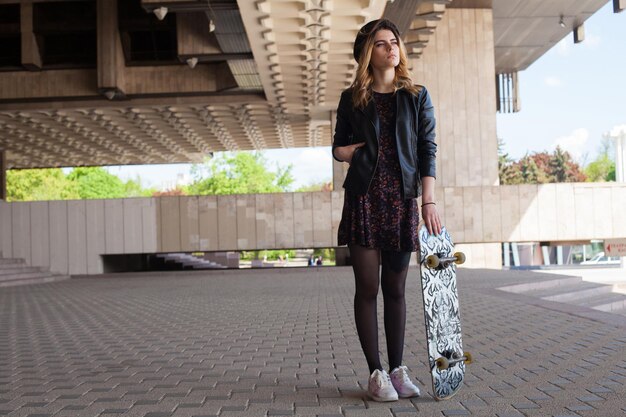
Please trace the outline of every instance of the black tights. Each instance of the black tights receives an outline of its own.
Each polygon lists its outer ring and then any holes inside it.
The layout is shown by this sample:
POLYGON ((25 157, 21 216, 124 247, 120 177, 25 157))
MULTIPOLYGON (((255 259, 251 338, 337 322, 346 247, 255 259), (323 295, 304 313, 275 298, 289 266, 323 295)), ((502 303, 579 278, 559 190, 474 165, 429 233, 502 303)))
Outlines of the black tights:
POLYGON ((405 292, 405 284, 411 252, 392 252, 370 249, 357 245, 350 245, 349 248, 355 276, 356 291, 354 300, 355 322, 360 341, 371 373, 377 369, 382 370, 378 348, 377 299, 379 284, 379 266, 382 259, 382 272, 381 276, 384 305, 384 319, 389 365, 391 370, 401 365, 402 361, 404 341, 406 315, 405 292))

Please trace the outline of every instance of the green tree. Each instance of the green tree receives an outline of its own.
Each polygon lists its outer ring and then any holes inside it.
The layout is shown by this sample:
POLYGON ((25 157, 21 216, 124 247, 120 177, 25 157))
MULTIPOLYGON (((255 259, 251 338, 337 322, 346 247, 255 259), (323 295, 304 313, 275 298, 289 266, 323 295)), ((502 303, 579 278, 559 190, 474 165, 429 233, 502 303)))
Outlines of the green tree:
POLYGON ((597 158, 586 166, 584 171, 587 177, 587 181, 593 182, 612 181, 616 181, 616 176, 615 155, 614 144, 609 138, 604 138, 600 145, 599 153, 597 158))
POLYGON ((599 155, 597 159, 589 164, 585 168, 585 173, 587 177, 587 181, 593 182, 612 181, 616 181, 616 171, 615 162, 606 155, 599 155))
POLYGON ((124 189, 125 197, 149 197, 153 195, 156 190, 155 188, 143 188, 141 179, 138 175, 134 180, 130 179, 124 183, 124 189))
POLYGON ((284 249, 280 250, 270 250, 248 251, 241 251, 241 260, 254 260, 266 258, 269 261, 275 261, 280 260, 280 256, 284 260, 290 259, 293 260, 296 255, 296 251, 292 249, 284 249))
POLYGON ((616 166, 614 162, 609 170, 606 179, 607 177, 607 181, 616 181, 616 166))
POLYGON ((93 167, 89 168, 75 168, 66 176, 60 168, 11 170, 7 172, 7 200, 12 201, 31 201, 54 200, 136 197, 150 197, 156 190, 152 188, 143 188, 140 177, 123 182, 117 176, 110 174, 101 167, 93 167))
POLYGON ((69 174, 67 178, 72 181, 76 182, 78 189, 78 193, 81 199, 94 199, 117 198, 122 198, 126 197, 126 192, 124 183, 116 176, 107 172, 103 167, 79 167, 73 169, 69 174))
POLYGON ((502 139, 498 139, 498 163, 500 183, 503 184, 516 184, 521 182, 521 175, 519 171, 513 166, 514 160, 504 151, 504 147, 505 143, 502 139))
POLYGON ((11 170, 7 171, 7 201, 33 201, 56 200, 76 199, 80 198, 76 185, 67 179, 61 168, 51 168, 47 169, 27 169, 11 170))
POLYGON ((276 166, 276 172, 269 171, 267 159, 259 152, 239 152, 218 154, 201 165, 192 166, 193 183, 188 188, 188 194, 193 195, 240 194, 282 192, 287 191, 294 180, 291 173, 292 165, 286 167, 276 166))
POLYGON ((537 152, 526 155, 518 161, 511 160, 506 153, 499 152, 499 165, 500 183, 504 185, 517 184, 533 184, 567 182, 581 182, 585 181, 587 177, 580 167, 571 157, 569 153, 557 147, 553 153, 543 152, 537 152))
POLYGON ((519 167, 521 183, 543 183, 547 182, 545 172, 542 171, 536 161, 532 156, 527 155, 520 160, 517 166, 519 167))
POLYGON ((323 248, 321 249, 314 249, 313 256, 316 257, 321 256, 323 260, 323 264, 330 265, 334 265, 336 261, 335 256, 335 249, 331 248, 323 248))
POLYGON ((549 162, 550 172, 554 180, 553 182, 576 182, 585 181, 586 178, 581 171, 579 166, 573 162, 568 152, 564 151, 558 146, 549 162))

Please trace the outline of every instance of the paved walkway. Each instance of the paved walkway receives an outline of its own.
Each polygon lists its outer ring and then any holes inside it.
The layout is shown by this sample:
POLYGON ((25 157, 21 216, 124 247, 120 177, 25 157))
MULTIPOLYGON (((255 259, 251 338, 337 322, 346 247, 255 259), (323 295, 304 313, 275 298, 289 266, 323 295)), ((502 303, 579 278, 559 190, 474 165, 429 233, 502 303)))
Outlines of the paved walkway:
POLYGON ((0 416, 135 416, 139 417, 194 416, 479 416, 590 416, 614 417, 626 415, 626 327, 623 317, 497 291, 495 287, 548 278, 533 272, 462 270, 459 277, 465 344, 477 361, 470 367, 466 385, 455 398, 442 402, 433 401, 426 361, 423 320, 417 270, 412 268, 407 286, 408 317, 405 358, 424 394, 421 398, 381 404, 369 401, 364 393, 368 373, 354 328, 352 310, 353 280, 350 267, 153 274, 131 274, 78 279, 55 283, 0 289, 0 416))

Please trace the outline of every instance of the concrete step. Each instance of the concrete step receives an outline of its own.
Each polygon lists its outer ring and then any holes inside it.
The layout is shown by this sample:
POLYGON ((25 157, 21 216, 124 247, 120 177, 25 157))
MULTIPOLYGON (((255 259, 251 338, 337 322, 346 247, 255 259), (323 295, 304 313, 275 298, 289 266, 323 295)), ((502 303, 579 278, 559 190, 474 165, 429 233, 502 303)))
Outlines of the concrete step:
POLYGON ((0 282, 2 282, 22 279, 41 278, 52 275, 54 275, 50 273, 45 271, 24 271, 11 274, 0 275, 0 282))
POLYGON ((190 267, 194 269, 216 268, 222 268, 223 266, 217 263, 210 261, 198 260, 200 261, 183 261, 182 264, 186 267, 190 267))
POLYGON ((541 281, 537 281, 513 285, 497 288, 502 290, 534 297, 550 301, 560 302, 592 308, 598 310, 626 316, 626 286, 619 285, 603 284, 583 281, 581 277, 565 277, 557 279, 541 281))
POLYGON ((213 263, 206 263, 195 265, 192 266, 193 269, 225 269, 228 267, 223 265, 215 263, 211 262, 213 263))
POLYGON ((4 268, 0 268, 0 277, 7 275, 10 275, 18 273, 27 272, 45 272, 45 270, 39 267, 17 266, 18 267, 4 268))
POLYGON ((203 259, 191 255, 185 254, 173 253, 171 254, 158 254, 157 257, 162 258, 166 262, 173 262, 182 265, 183 268, 200 269, 222 269, 227 267, 215 262, 203 259))
POLYGON ((591 297, 576 303, 578 305, 592 308, 601 311, 612 312, 616 312, 622 310, 626 310, 626 295, 617 293, 611 293, 607 294, 604 294, 593 297, 591 297))
POLYGON ((31 267, 26 264, 24 259, 18 258, 0 258, 0 287, 5 287, 21 285, 51 282, 62 280, 71 278, 68 276, 50 273, 47 269, 39 267, 31 267))
POLYGON ((34 284, 54 282, 65 280, 70 278, 69 276, 48 274, 42 273, 41 276, 35 277, 14 279, 10 280, 0 280, 0 287, 10 287, 14 286, 34 284))
POLYGON ((596 296, 610 294, 612 291, 612 286, 608 285, 584 282, 580 282, 580 283, 539 290, 530 291, 525 293, 525 295, 533 296, 539 298, 550 301, 565 302, 571 302, 575 305, 577 300, 582 300, 596 296))
POLYGON ((1 268, 5 265, 12 265, 16 264, 20 265, 25 264, 25 260, 20 258, 0 258, 0 268, 1 268))

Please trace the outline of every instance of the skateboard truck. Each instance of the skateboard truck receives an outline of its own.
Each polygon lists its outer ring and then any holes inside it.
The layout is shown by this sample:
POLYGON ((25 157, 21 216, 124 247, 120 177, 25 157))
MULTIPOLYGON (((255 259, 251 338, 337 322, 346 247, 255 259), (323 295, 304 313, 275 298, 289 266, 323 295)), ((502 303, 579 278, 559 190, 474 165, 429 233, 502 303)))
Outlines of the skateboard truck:
POLYGON ((465 351, 464 354, 460 355, 456 353, 449 359, 445 357, 441 357, 436 359, 435 363, 439 371, 448 369, 452 366, 456 365, 458 363, 463 362, 467 365, 471 364, 473 359, 471 353, 465 351))
POLYGON ((443 269, 448 267, 451 263, 462 264, 465 262, 466 258, 464 253, 460 252, 456 252, 452 257, 441 257, 437 255, 433 254, 426 257, 426 266, 431 269, 443 269))

